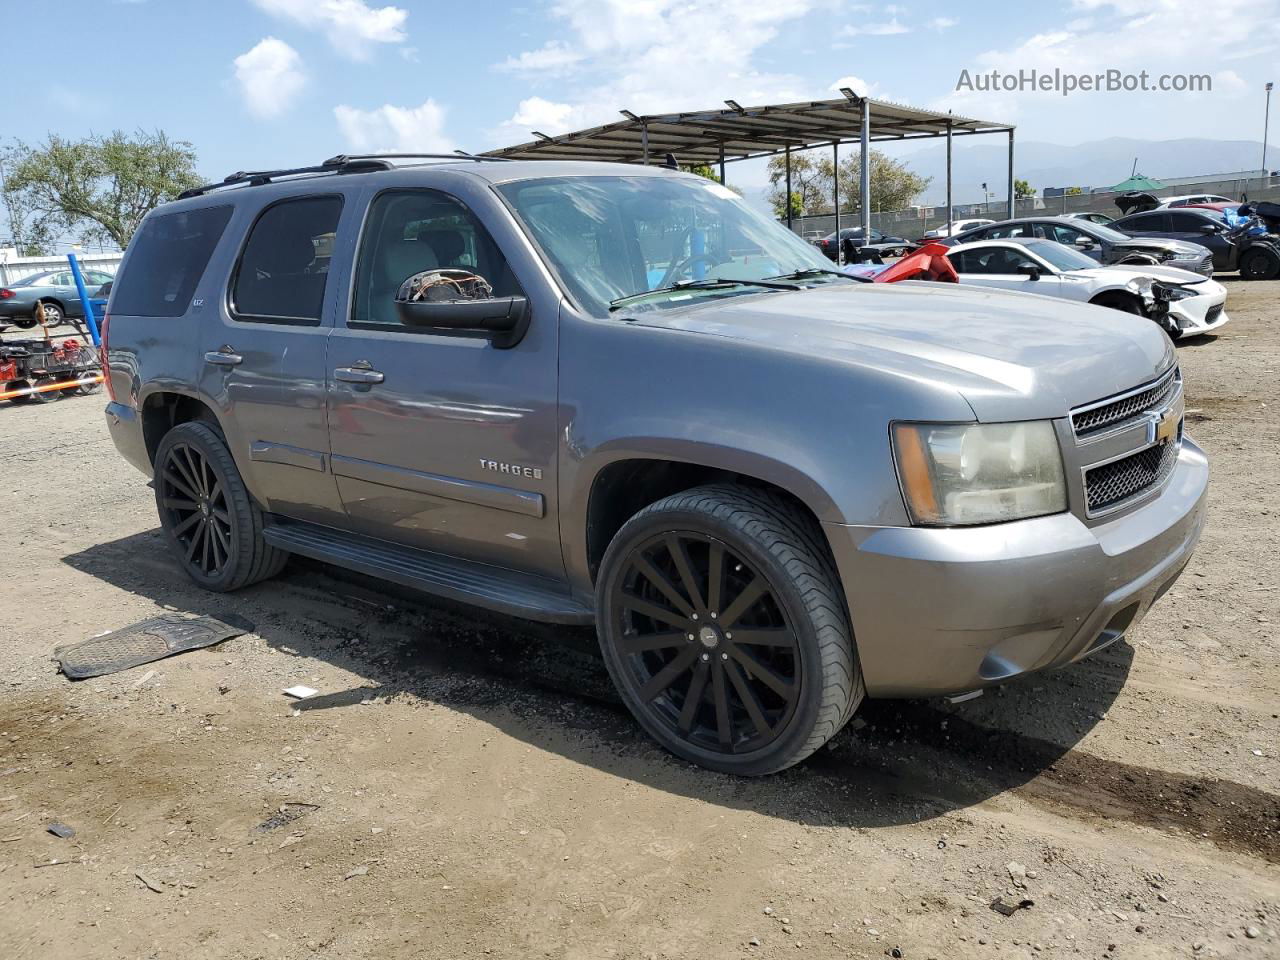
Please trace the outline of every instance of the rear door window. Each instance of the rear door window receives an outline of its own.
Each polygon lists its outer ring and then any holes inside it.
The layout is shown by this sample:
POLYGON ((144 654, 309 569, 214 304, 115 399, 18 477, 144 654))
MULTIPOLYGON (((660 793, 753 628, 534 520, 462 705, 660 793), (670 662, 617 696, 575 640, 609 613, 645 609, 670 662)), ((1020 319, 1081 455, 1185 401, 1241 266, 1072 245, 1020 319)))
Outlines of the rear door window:
POLYGON ((258 216, 243 249, 232 280, 231 310, 233 318, 243 321, 319 324, 333 244, 343 203, 339 194, 285 200, 270 205, 258 216))
POLYGON ((118 315, 176 317, 185 314, 211 255, 231 216, 232 207, 225 205, 199 208, 148 218, 130 243, 127 267, 113 286, 112 312, 118 315))
POLYGON ((1147 213, 1125 219, 1119 229, 1149 232, 1168 232, 1168 214, 1158 213, 1147 213))

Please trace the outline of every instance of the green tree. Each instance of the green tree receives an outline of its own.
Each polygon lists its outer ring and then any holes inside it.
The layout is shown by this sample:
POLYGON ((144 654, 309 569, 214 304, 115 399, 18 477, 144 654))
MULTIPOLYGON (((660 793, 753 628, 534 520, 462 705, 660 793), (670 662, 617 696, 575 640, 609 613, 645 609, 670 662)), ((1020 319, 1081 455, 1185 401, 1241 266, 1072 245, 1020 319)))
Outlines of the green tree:
POLYGON ((14 168, 18 149, 14 145, 0 146, 0 200, 7 223, 7 234, 0 239, 0 245, 5 245, 2 240, 8 240, 17 250, 18 256, 27 257, 45 256, 52 252, 56 226, 49 218, 35 215, 24 195, 13 188, 6 174, 14 168))
POLYGON ((1026 180, 1020 179, 1015 179, 1014 185, 1015 189, 1015 199, 1030 199, 1036 197, 1036 190, 1026 180))
MULTIPOLYGON (((791 155, 791 204, 793 216, 815 215, 831 212, 831 193, 829 180, 824 182, 819 162, 811 152, 796 152, 791 155)), ((775 155, 768 161, 768 173, 770 184, 769 199, 777 217, 785 218, 787 209, 786 186, 786 159, 784 155, 775 155)))
MULTIPOLYGON (((698 175, 717 183, 722 183, 718 174, 712 166, 708 164, 696 164, 692 165, 687 165, 682 168, 686 171, 698 175)), ((732 185, 726 185, 728 189, 733 190, 736 194, 742 192, 732 185)))
MULTIPOLYGON (((870 208, 874 213, 902 210, 910 206, 929 185, 933 179, 915 174, 904 162, 892 159, 881 151, 872 149, 870 153, 870 208)), ((840 162, 838 179, 841 211, 860 211, 862 207, 860 178, 861 174, 861 151, 852 154, 840 162)), ((834 166, 831 159, 825 157, 819 164, 824 185, 829 196, 834 173, 834 166)))
POLYGON ((131 136, 117 130, 107 136, 93 136, 79 141, 51 134, 43 145, 34 148, 17 142, 11 149, 13 166, 8 172, 5 190, 13 192, 21 208, 38 223, 75 232, 84 243, 109 241, 123 250, 144 217, 152 208, 200 182, 195 171, 195 152, 191 143, 170 140, 161 130, 151 133, 140 131, 131 136))

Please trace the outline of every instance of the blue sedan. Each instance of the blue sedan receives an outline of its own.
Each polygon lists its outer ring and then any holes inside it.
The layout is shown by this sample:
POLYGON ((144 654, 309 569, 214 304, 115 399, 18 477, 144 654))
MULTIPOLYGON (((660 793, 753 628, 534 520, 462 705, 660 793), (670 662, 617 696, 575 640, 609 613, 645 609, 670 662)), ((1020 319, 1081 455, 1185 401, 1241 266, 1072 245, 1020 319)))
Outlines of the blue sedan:
MULTIPOLYGON (((9 320, 24 329, 36 326, 35 307, 38 302, 44 305, 46 325, 58 326, 70 317, 84 317, 84 311, 71 271, 67 269, 45 272, 24 278, 0 289, 0 326, 9 320)), ((90 294, 113 278, 110 274, 96 270, 83 270, 82 275, 90 294)))

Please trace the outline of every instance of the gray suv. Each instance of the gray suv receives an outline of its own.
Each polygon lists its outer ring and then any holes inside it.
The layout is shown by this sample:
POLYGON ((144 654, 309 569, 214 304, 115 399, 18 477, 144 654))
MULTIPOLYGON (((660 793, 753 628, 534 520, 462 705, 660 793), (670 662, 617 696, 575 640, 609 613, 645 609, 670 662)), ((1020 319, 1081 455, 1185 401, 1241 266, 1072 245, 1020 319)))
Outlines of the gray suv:
POLYGON ((674 754, 719 771, 761 775, 793 765, 836 734, 866 697, 959 695, 1082 658, 1118 640, 1182 572, 1202 529, 1208 473, 1205 455, 1183 432, 1182 383, 1172 342, 1151 322, 1102 308, 952 285, 867 283, 834 271, 821 253, 715 182, 662 168, 606 164, 339 157, 313 168, 237 175, 154 210, 131 243, 112 294, 106 324, 107 422, 119 451, 153 481, 161 524, 176 560, 200 586, 226 592, 274 575, 294 553, 524 618, 596 626, 604 659, 623 699, 643 727, 674 754))

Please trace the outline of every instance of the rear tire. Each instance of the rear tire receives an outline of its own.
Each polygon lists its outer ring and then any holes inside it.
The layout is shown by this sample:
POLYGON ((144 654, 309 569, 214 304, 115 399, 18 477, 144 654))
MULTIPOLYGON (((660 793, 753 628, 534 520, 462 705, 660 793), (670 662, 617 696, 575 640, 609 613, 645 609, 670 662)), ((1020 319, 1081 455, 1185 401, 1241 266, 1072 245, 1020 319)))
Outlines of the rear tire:
POLYGON ((262 537, 263 513, 250 496, 225 442, 209 424, 192 421, 175 426, 162 439, 155 457, 155 491, 158 514, 170 548, 180 565, 197 585, 215 592, 229 592, 278 574, 285 564, 289 554, 268 545, 262 537))
POLYGON ((43 302, 44 314, 45 318, 44 325, 47 327, 56 327, 62 325, 66 320, 65 314, 61 306, 56 303, 48 302, 43 302))
POLYGON ((1245 252, 1239 266, 1241 278, 1248 280, 1273 280, 1280 274, 1280 256, 1275 251, 1265 248, 1255 248, 1245 252))
POLYGON ((670 496, 646 508, 625 523, 606 550, 597 585, 598 634, 606 665, 623 701, 646 731, 675 755, 714 770, 748 776, 770 774, 800 762, 839 732, 862 701, 865 691, 840 584, 822 534, 814 520, 778 494, 754 488, 725 484, 701 487, 670 496))

